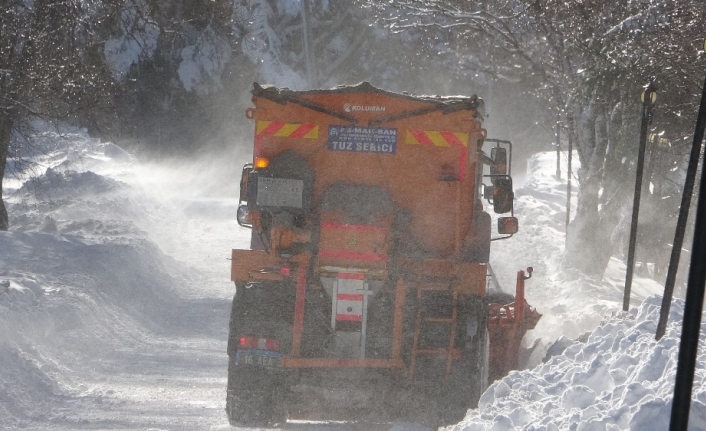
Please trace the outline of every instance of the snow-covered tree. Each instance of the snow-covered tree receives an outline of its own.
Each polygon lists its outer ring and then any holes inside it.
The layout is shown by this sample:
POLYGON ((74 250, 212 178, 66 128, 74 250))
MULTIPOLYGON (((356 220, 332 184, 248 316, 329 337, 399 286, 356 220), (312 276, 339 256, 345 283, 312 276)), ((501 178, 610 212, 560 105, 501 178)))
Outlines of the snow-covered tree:
POLYGON ((104 45, 104 54, 109 67, 115 79, 119 81, 124 81, 132 67, 138 64, 141 59, 150 58, 154 55, 161 29, 150 18, 149 4, 142 0, 127 0, 122 5, 118 22, 118 29, 115 35, 107 40, 104 45))
MULTIPOLYGON (((579 172, 580 187, 578 209, 569 229, 565 262, 595 276, 602 276, 612 251, 618 251, 611 240, 621 236, 616 227, 626 233, 626 219, 630 218, 640 119, 639 96, 644 85, 653 80, 661 90, 652 132, 667 131, 675 143, 693 131, 694 112, 684 115, 685 106, 696 106, 695 89, 704 69, 694 66, 702 54, 694 42, 706 34, 704 25, 705 9, 690 2, 682 1, 668 3, 648 0, 617 3, 605 1, 578 5, 578 10, 566 9, 564 1, 544 1, 542 10, 532 10, 538 27, 548 34, 547 40, 554 58, 562 59, 562 73, 552 75, 549 84, 561 89, 557 99, 563 106, 563 115, 574 140, 583 167, 579 172)), ((654 187, 647 187, 643 193, 657 206, 642 208, 665 214, 674 209, 672 199, 650 199, 654 187)), ((667 245, 669 234, 663 235, 655 229, 647 238, 661 238, 658 242, 644 243, 655 248, 667 245)), ((665 177, 663 172, 646 180, 647 184, 660 182, 665 177)), ((650 214, 641 210, 641 217, 648 221, 650 214)), ((671 226, 661 232, 673 232, 671 226)), ((669 168, 679 168, 679 163, 669 168)))
POLYGON ((653 132, 668 131, 676 145, 688 131, 696 112, 687 112, 687 106, 695 106, 704 65, 696 66, 704 57, 698 48, 705 33, 706 9, 701 5, 685 0, 666 2, 655 0, 568 2, 560 0, 543 0, 528 2, 513 0, 468 2, 459 0, 398 0, 388 1, 360 0, 361 4, 377 12, 380 22, 386 22, 391 29, 409 32, 424 38, 429 45, 452 44, 458 61, 449 67, 473 69, 493 77, 500 83, 519 82, 540 101, 535 108, 544 111, 546 119, 559 119, 565 132, 572 137, 583 167, 578 173, 580 185, 578 209, 569 229, 565 263, 598 277, 602 276, 613 248, 616 228, 628 210, 639 131, 641 86, 654 79, 669 95, 660 98, 653 132))
POLYGON ((81 113, 98 110, 110 98, 111 80, 97 51, 96 30, 101 18, 111 13, 110 4, 77 0, 7 0, 0 8, 0 113, 0 230, 8 230, 8 217, 2 198, 2 181, 13 133, 21 133, 33 118, 52 120, 74 118, 81 113))

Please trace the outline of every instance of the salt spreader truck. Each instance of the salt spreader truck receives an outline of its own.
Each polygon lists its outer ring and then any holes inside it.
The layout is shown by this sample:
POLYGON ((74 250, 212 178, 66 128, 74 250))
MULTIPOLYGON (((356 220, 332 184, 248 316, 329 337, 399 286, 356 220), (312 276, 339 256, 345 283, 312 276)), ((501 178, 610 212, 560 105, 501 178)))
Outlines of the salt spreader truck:
POLYGON ((285 400, 304 396, 306 389, 325 387, 345 392, 339 399, 362 410, 390 402, 390 388, 422 393, 449 413, 447 419, 459 421, 466 409, 475 405, 490 379, 501 377, 517 366, 521 338, 541 317, 524 299, 524 281, 531 276, 531 268, 517 273, 516 296, 493 294, 488 286, 490 242, 516 234, 519 222, 513 215, 513 193, 510 173, 512 143, 488 138, 482 124, 483 100, 477 97, 426 97, 388 92, 363 83, 326 90, 298 91, 254 84, 253 105, 245 114, 254 124, 254 161, 243 167, 237 223, 251 229, 251 248, 232 250, 232 279, 236 287, 232 309, 228 347, 229 363, 226 410, 231 423, 246 426, 280 422, 295 413, 285 400), (496 231, 487 208, 498 214, 496 231), (372 395, 358 396, 367 388, 372 395))

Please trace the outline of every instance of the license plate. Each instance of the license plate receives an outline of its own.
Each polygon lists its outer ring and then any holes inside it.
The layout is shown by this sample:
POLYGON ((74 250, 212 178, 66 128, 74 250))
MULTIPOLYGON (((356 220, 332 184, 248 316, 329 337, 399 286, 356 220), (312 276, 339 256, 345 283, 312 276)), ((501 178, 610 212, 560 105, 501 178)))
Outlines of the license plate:
POLYGON ((278 368, 280 365, 280 354, 276 352, 253 351, 245 350, 238 350, 235 360, 237 365, 248 365, 272 368, 278 368))
POLYGON ((284 207, 303 208, 303 192, 304 184, 303 180, 276 178, 258 177, 256 205, 261 206, 284 207))

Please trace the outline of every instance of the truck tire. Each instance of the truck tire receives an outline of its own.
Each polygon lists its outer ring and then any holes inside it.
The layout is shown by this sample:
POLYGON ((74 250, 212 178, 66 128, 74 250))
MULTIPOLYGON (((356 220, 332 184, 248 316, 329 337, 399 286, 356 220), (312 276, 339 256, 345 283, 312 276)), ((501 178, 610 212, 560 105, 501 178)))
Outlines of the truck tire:
POLYGON ((238 308, 237 291, 245 287, 236 282, 236 293, 233 298, 229 324, 229 333, 227 349, 228 357, 228 372, 226 406, 226 412, 231 426, 255 426, 264 424, 262 416, 258 406, 262 406, 263 404, 259 396, 251 391, 245 390, 240 373, 235 364, 237 347, 239 336, 238 329, 236 324, 237 320, 238 308))
POLYGON ((482 297, 470 297, 463 308, 463 313, 458 333, 463 338, 463 358, 455 363, 452 369, 446 399, 444 403, 443 422, 447 424, 456 423, 462 420, 468 408, 476 408, 480 397, 488 385, 488 357, 489 351, 486 308, 482 297))
POLYGON ((239 296, 237 290, 246 288, 237 283, 230 316, 228 346, 228 378, 227 383, 226 412, 231 426, 257 427, 286 422, 287 414, 284 399, 284 390, 278 380, 279 373, 260 367, 236 364, 236 354, 239 340, 244 324, 241 320, 241 315, 239 296))

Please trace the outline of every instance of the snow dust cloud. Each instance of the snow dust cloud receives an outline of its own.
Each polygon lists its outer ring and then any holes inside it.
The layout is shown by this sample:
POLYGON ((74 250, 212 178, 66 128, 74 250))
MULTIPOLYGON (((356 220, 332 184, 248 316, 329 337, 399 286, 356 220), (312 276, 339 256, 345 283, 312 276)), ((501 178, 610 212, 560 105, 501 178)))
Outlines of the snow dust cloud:
MULTIPOLYGON (((214 153, 186 160, 143 162, 114 144, 93 139, 77 128, 64 134, 72 140, 71 152, 48 149, 35 155, 35 177, 14 182, 8 194, 11 230, 0 234, 0 383, 0 424, 13 428, 60 430, 85 429, 229 429, 224 409, 225 400, 227 324, 233 288, 229 278, 231 248, 248 248, 250 233, 235 222, 241 168, 250 155, 214 153)), ((649 418, 668 410, 681 307, 675 306, 668 336, 659 343, 653 342, 653 326, 662 285, 637 275, 633 287, 633 301, 645 303, 627 314, 620 313, 625 267, 619 259, 611 259, 603 282, 561 268, 565 234, 565 183, 554 178, 555 152, 535 154, 528 162, 526 181, 516 185, 515 213, 520 219, 520 231, 513 238, 492 243, 491 263, 503 289, 512 293, 517 271, 532 265, 535 274, 527 283, 527 299, 544 317, 526 339, 525 371, 514 372, 488 389, 480 403, 455 430, 509 430, 528 425, 547 431, 580 425, 587 430, 644 430, 649 418)), ((425 429, 418 424, 395 424, 390 429, 425 429)), ((696 426, 703 423, 702 403, 697 405, 696 426)), ((695 388, 699 402, 704 401, 702 381, 695 388)), ((317 429, 348 429, 348 425, 322 426, 317 429)), ((52 141, 50 132, 42 139, 52 141)))

